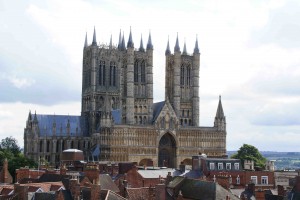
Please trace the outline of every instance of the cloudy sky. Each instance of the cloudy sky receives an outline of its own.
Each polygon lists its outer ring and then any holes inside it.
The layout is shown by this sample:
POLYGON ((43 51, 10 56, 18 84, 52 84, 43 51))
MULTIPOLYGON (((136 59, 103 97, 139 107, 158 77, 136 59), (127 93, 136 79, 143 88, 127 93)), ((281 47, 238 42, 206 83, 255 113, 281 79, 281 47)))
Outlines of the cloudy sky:
POLYGON ((112 34, 113 43, 117 44, 120 28, 127 39, 131 25, 135 46, 137 48, 142 34, 145 45, 150 30, 154 48, 154 101, 164 100, 164 53, 169 36, 172 51, 175 44, 176 35, 178 32, 181 50, 185 40, 188 52, 192 53, 197 35, 201 54, 200 75, 200 126, 212 126, 218 103, 218 96, 222 94, 222 102, 227 121, 227 150, 235 150, 245 143, 255 145, 259 150, 286 151, 300 151, 300 24, 300 1, 268 1, 238 0, 234 1, 190 0, 181 1, 169 0, 164 1, 114 0, 91 1, 83 0, 8 1, 0 0, 0 139, 10 136, 16 137, 23 147, 23 134, 29 110, 42 114, 61 114, 80 115, 81 80, 82 66, 82 52, 86 31, 88 36, 88 41, 91 42, 93 27, 96 27, 98 43, 108 43, 112 34))

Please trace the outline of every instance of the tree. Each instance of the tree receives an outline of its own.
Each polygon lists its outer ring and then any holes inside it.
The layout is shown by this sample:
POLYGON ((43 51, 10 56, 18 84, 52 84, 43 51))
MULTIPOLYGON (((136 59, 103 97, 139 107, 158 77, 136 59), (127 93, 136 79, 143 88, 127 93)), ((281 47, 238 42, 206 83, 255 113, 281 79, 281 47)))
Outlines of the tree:
POLYGON ((250 160, 254 161, 254 165, 260 167, 260 168, 264 168, 266 160, 267 160, 266 158, 262 156, 262 155, 257 148, 251 145, 247 144, 243 144, 242 148, 241 146, 237 153, 231 156, 231 158, 240 159, 243 165, 245 160, 250 160))
POLYGON ((1 140, 0 146, 0 150, 6 150, 14 154, 15 155, 17 155, 22 152, 21 151, 20 147, 19 147, 16 139, 11 136, 10 137, 6 137, 6 138, 1 140))
POLYGON ((15 173, 16 169, 27 166, 30 167, 37 167, 37 163, 36 163, 31 159, 26 158, 21 152, 21 148, 19 147, 16 139, 12 137, 5 137, 7 138, 1 140, 0 145, 0 161, 2 164, 5 159, 5 157, 8 161, 8 169, 13 178, 15 179, 15 173))

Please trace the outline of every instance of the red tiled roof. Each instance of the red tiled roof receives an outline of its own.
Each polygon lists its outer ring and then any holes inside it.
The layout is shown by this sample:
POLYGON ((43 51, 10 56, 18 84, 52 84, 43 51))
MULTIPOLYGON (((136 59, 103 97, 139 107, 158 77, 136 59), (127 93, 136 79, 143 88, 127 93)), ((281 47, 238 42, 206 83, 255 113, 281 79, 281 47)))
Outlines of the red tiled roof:
POLYGON ((150 187, 145 188, 145 187, 143 188, 127 188, 128 199, 130 200, 143 199, 150 199, 149 188, 150 187))
POLYGON ((5 196, 8 195, 10 195, 8 194, 14 190, 15 189, 11 188, 3 188, 1 191, 1 195, 5 196))

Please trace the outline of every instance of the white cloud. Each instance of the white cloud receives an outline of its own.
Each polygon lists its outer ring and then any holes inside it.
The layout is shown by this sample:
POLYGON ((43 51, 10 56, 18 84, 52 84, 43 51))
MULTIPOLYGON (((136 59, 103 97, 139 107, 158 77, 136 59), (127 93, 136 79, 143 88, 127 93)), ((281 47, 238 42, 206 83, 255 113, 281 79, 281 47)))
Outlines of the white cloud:
POLYGON ((16 8, 16 13, 10 9, 5 9, 6 18, 10 22, 2 21, 4 25, 0 27, 0 31, 5 37, 0 42, 10 41, 9 45, 5 45, 5 49, 0 47, 0 64, 4 63, 5 71, 15 87, 27 89, 30 97, 4 88, 11 101, 19 100, 40 104, 59 104, 53 97, 58 96, 63 97, 66 91, 70 97, 61 100, 65 102, 72 101, 79 99, 77 103, 42 106, 20 103, 0 104, 3 110, 0 114, 0 131, 5 130, 6 124, 16 125, 6 131, 0 133, 4 135, 8 133, 17 134, 22 134, 29 108, 37 109, 38 113, 52 113, 60 109, 65 114, 74 110, 80 113, 80 94, 82 51, 85 34, 87 30, 89 43, 91 43, 93 27, 96 26, 97 36, 97 41, 101 43, 108 43, 112 33, 113 43, 117 44, 120 29, 124 30, 126 40, 131 25, 135 47, 139 46, 140 34, 143 34, 144 46, 147 42, 150 28, 154 47, 154 95, 155 101, 164 100, 164 70, 165 60, 164 53, 169 35, 172 52, 178 32, 181 49, 186 38, 188 52, 192 53, 196 36, 198 34, 201 55, 200 84, 200 124, 204 126, 212 126, 214 117, 217 108, 218 94, 222 95, 224 111, 227 117, 228 127, 228 149, 237 149, 244 143, 250 143, 264 150, 273 150, 280 149, 288 151, 299 150, 294 141, 287 147, 281 141, 288 142, 288 138, 298 138, 299 127, 297 125, 271 126, 260 125, 252 122, 275 122, 280 124, 275 116, 283 118, 288 110, 288 120, 299 117, 298 112, 293 112, 293 108, 299 103, 299 89, 298 82, 300 74, 299 61, 300 48, 292 28, 296 28, 295 33, 298 33, 300 25, 296 18, 299 5, 296 1, 220 1, 197 1, 193 0, 183 1, 153 1, 149 2, 113 0, 94 2, 77 0, 73 1, 63 1, 55 0, 43 2, 32 1, 16 8), (280 25, 287 25, 289 32, 278 30, 274 26, 274 20, 279 19, 280 25), (3 120, 1 116, 6 115, 18 117, 3 120), (288 36, 289 45, 282 44, 288 36), (18 113, 15 108, 21 109, 23 114, 18 113), (280 134, 284 135, 284 140, 280 140, 280 134), (290 11, 286 16, 282 14, 290 11), (23 26, 24 32, 20 34, 23 26))

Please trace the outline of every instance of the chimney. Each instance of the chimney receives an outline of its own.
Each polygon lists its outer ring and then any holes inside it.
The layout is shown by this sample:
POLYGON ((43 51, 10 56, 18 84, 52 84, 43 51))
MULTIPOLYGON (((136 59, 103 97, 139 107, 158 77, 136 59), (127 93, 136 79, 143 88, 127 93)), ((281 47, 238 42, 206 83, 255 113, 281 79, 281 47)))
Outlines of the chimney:
POLYGON ((100 184, 92 184, 91 187, 91 200, 99 200, 100 198, 101 188, 100 184))
POLYGON ((157 184, 155 187, 155 200, 166 200, 166 185, 162 183, 163 184, 157 184))
POLYGON ((180 166, 179 164, 179 169, 181 173, 184 173, 185 171, 185 166, 183 162, 181 162, 180 166))
POLYGON ((284 197, 285 195, 284 187, 282 185, 278 185, 277 191, 278 189, 278 195, 284 197))
POLYGON ((172 181, 172 177, 171 172, 168 172, 168 174, 166 178, 166 185, 167 185, 172 181))

